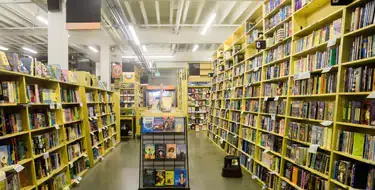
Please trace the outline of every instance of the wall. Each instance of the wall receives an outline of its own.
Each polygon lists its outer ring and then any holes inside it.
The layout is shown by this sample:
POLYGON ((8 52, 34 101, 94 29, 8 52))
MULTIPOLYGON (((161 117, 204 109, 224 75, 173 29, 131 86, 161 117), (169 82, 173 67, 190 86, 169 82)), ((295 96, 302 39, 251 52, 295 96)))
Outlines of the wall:
POLYGON ((175 89, 177 86, 177 68, 173 68, 169 69, 158 69, 158 70, 160 73, 160 77, 149 77, 149 85, 155 85, 157 86, 161 84, 162 83, 165 85, 174 85, 175 89))

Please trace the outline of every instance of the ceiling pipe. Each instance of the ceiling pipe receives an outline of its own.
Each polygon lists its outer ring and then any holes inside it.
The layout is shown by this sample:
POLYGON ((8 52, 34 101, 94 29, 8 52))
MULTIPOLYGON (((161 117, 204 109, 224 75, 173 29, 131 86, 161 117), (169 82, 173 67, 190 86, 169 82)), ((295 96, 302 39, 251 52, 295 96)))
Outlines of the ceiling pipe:
POLYGON ((112 15, 113 18, 117 27, 120 32, 120 36, 124 39, 121 40, 127 40, 130 46, 133 50, 141 65, 144 69, 148 70, 148 62, 144 56, 139 45, 138 45, 132 40, 130 28, 126 27, 130 25, 122 9, 119 1, 117 0, 105 0, 106 6, 107 5, 108 9, 112 15))

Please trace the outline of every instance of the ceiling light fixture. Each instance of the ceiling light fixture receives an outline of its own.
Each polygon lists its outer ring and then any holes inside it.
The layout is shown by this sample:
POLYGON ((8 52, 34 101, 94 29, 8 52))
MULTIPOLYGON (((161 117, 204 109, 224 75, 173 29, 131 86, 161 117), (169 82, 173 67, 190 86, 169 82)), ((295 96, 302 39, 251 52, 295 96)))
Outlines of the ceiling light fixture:
POLYGON ((88 46, 89 49, 94 52, 97 53, 99 52, 97 49, 92 46, 88 46))
POLYGON ((135 43, 136 45, 140 45, 140 40, 139 42, 138 36, 137 36, 133 26, 131 25, 128 26, 128 27, 131 33, 132 39, 135 43))
POLYGON ((38 15, 36 18, 41 22, 45 24, 46 25, 48 25, 48 20, 43 17, 38 15))
POLYGON ((145 45, 143 45, 141 46, 143 51, 146 52, 147 52, 147 49, 145 45))
POLYGON ((214 20, 216 17, 216 13, 213 13, 209 18, 202 31, 201 30, 201 35, 205 35, 207 31, 212 24, 214 20))
POLYGON ((10 50, 8 48, 1 46, 0 45, 0 50, 6 51, 10 50))
POLYGON ((24 50, 34 54, 37 54, 38 52, 32 49, 25 47, 23 47, 23 51, 24 50))
POLYGON ((197 50, 199 47, 199 45, 194 45, 193 50, 192 48, 192 52, 198 51, 197 50))
MULTIPOLYGON (((145 55, 145 57, 152 58, 172 58, 175 56, 171 55, 167 55, 155 56, 151 56, 153 55, 149 56, 145 55)), ((137 56, 122 56, 122 58, 137 58, 137 56)))

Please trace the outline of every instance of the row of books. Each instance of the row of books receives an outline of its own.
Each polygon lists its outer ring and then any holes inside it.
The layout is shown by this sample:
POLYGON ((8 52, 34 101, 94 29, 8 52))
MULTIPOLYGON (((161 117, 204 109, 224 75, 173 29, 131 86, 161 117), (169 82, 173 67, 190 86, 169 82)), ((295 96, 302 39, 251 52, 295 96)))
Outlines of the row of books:
POLYGON ((279 173, 280 169, 280 166, 281 158, 279 157, 264 151, 260 149, 258 149, 259 161, 263 162, 262 163, 273 171, 279 173))
POLYGON ((360 101, 354 100, 349 100, 345 99, 343 102, 342 111, 343 115, 342 117, 342 121, 352 123, 368 125, 375 126, 375 101, 373 100, 360 101))
POLYGON ((287 61, 277 64, 267 67, 266 68, 266 80, 273 79, 281 77, 288 76, 289 74, 289 60, 285 60, 287 61))
POLYGON ((260 145, 271 150, 280 154, 281 154, 282 146, 282 141, 283 141, 282 137, 276 136, 268 133, 264 133, 262 132, 260 136, 260 145))
POLYGON ((264 102, 262 111, 263 113, 274 114, 281 115, 285 115, 286 101, 284 98, 283 100, 279 101, 266 101, 264 102))
POLYGON ((264 6, 265 14, 268 14, 276 8, 282 3, 286 0, 270 0, 264 4, 265 8, 264 6))
POLYGON ((357 132, 338 130, 337 136, 336 149, 336 150, 360 157, 370 160, 375 160, 374 155, 374 136, 367 134, 357 132))
POLYGON ((63 109, 64 119, 64 123, 74 121, 76 121, 80 119, 80 115, 78 109, 78 107, 73 107, 71 108, 65 108, 63 109))
POLYGON ((277 30, 273 32, 272 36, 266 38, 266 47, 269 47, 279 42, 292 35, 292 21, 288 21, 290 22, 285 22, 282 27, 277 30))
POLYGON ((242 130, 242 132, 241 137, 246 140, 251 140, 249 141, 255 142, 256 136, 256 130, 251 128, 247 128, 243 127, 242 130))
POLYGON ((166 159, 170 159, 185 160, 186 156, 186 145, 184 144, 144 144, 144 159, 151 160, 166 159))
POLYGON ((311 48, 319 45, 331 39, 335 39, 341 35, 341 26, 342 20, 343 19, 339 18, 328 24, 322 28, 315 30, 311 33, 297 40, 296 45, 296 51, 297 53, 311 48))
POLYGON ((347 92, 362 92, 373 91, 374 88, 375 90, 375 84, 374 80, 375 76, 374 68, 370 67, 366 66, 356 67, 349 67, 345 70, 344 79, 344 91, 347 92))
POLYGON ((41 109, 35 109, 29 112, 30 129, 37 129, 45 127, 50 127, 55 125, 56 123, 56 117, 55 112, 41 109))
POLYGON ((262 31, 256 28, 252 30, 247 36, 247 44, 251 44, 252 43, 259 38, 260 37, 258 37, 261 32, 262 31))
POLYGON ((1 82, 0 83, 0 104, 3 103, 18 103, 19 101, 18 84, 18 82, 14 81, 3 81, 1 82))
POLYGON ((60 90, 61 102, 70 102, 68 103, 80 102, 79 94, 77 90, 69 89, 62 89, 60 90))
POLYGON ((375 34, 371 35, 364 35, 358 36, 353 39, 352 45, 350 50, 349 61, 353 61, 362 59, 369 58, 375 56, 375 34))
MULTIPOLYGON (((192 99, 198 100, 202 99, 206 99, 207 97, 207 100, 210 96, 210 94, 208 93, 204 94, 191 94, 189 97, 192 99)), ((134 99, 133 100, 134 102, 134 99)))
POLYGON ((247 63, 246 69, 248 70, 246 71, 249 71, 253 69, 258 68, 262 66, 263 55, 258 55, 260 56, 255 56, 254 58, 250 59, 249 60, 247 63))
POLYGON ((71 161, 76 158, 80 156, 83 151, 82 144, 80 141, 78 141, 74 143, 67 146, 68 157, 69 161, 71 161))
POLYGON ((279 178, 278 177, 278 176, 274 174, 266 168, 260 165, 256 164, 255 169, 255 176, 256 176, 261 180, 265 182, 266 187, 273 189, 277 187, 279 178))
POLYGON ((337 46, 330 47, 323 51, 318 51, 312 54, 308 54, 308 55, 297 58, 294 62, 294 74, 302 73, 304 72, 313 71, 330 67, 337 65, 339 62, 339 51, 340 45, 335 45, 337 46))
POLYGON ((90 91, 91 92, 86 92, 86 102, 95 102, 96 101, 95 94, 94 92, 90 91))
POLYGON ((369 187, 369 185, 374 183, 374 178, 373 174, 374 172, 374 168, 370 167, 370 165, 360 162, 353 162, 345 160, 335 160, 334 163, 333 174, 333 178, 340 182, 353 188, 360 189, 373 189, 373 185, 369 187), (373 176, 369 178, 368 179, 369 176, 373 176))
POLYGON ((90 166, 90 163, 88 158, 81 158, 79 159, 73 163, 73 167, 69 167, 69 170, 71 179, 76 179, 82 176, 79 175, 90 166))
POLYGON ((294 11, 295 12, 300 9, 302 8, 312 1, 313 0, 295 0, 295 3, 294 6, 295 4, 294 11))
POLYGON ((49 180, 43 184, 42 183, 39 187, 40 190, 59 189, 62 189, 66 187, 67 185, 67 181, 66 177, 65 172, 61 172, 55 176, 50 180, 49 180))
POLYGON ((334 108, 335 102, 333 101, 314 101, 310 100, 312 101, 292 101, 291 104, 291 111, 290 115, 294 117, 307 118, 321 120, 326 120, 333 121, 334 112, 334 108))
POLYGON ((288 81, 282 81, 284 82, 270 83, 264 83, 264 91, 263 96, 268 97, 282 96, 287 95, 288 87, 288 81))
POLYGON ((11 140, 10 138, 9 144, 7 144, 0 146, 0 156, 1 160, 0 167, 1 168, 15 164, 22 160, 26 158, 27 149, 26 146, 25 141, 24 141, 20 139, 16 139, 12 138, 11 140))
POLYGON ((167 116, 169 117, 143 117, 143 122, 142 131, 143 133, 156 132, 184 132, 184 127, 185 123, 184 118, 175 117, 171 116, 167 116))
POLYGON ((259 108, 259 101, 257 100, 246 100, 245 109, 246 111, 257 112, 258 112, 259 108))
POLYGON ((35 164, 36 178, 39 179, 46 177, 52 174, 53 171, 59 169, 61 166, 61 156, 59 152, 52 152, 54 153, 49 153, 49 157, 46 159, 42 158, 35 160, 35 164))
POLYGON ((35 135, 32 137, 33 143, 33 151, 34 155, 36 155, 44 153, 57 146, 60 145, 60 135, 58 131, 51 131, 53 132, 48 132, 41 135, 35 135))
POLYGON ((273 16, 271 18, 265 19, 265 29, 268 30, 272 28, 280 23, 289 17, 292 13, 292 9, 290 4, 288 5, 286 5, 283 7, 273 16))
POLYGON ((53 103, 57 101, 56 97, 55 90, 42 87, 40 88, 38 84, 34 84, 30 85, 27 85, 27 96, 28 102, 33 103, 53 103))
POLYGON ((329 149, 331 148, 332 128, 315 125, 303 123, 295 122, 291 122, 290 121, 289 126, 288 138, 293 139, 304 142, 307 142, 313 144, 318 145, 323 148, 329 149))
POLYGON ((79 123, 74 123, 70 125, 65 128, 66 130, 66 136, 68 141, 76 139, 82 136, 82 134, 81 127, 79 123))
POLYGON ((337 72, 333 72, 331 73, 327 73, 317 74, 311 75, 311 77, 307 79, 297 80, 294 81, 294 86, 293 84, 292 91, 293 95, 307 95, 320 94, 335 93, 337 89, 337 72))
POLYGON ((375 6, 375 2, 374 0, 370 0, 365 4, 360 5, 354 9, 352 10, 351 14, 350 31, 354 31, 365 27, 370 25, 375 24, 375 11, 374 13, 375 6))
POLYGON ((271 63, 271 62, 279 60, 285 57, 290 55, 291 51, 291 40, 289 40, 284 43, 276 47, 271 49, 266 52, 266 63, 271 63))
POLYGON ((262 129, 272 132, 282 135, 284 135, 285 127, 285 119, 281 119, 277 120, 267 116, 262 116, 262 124, 261 122, 262 129))
POLYGON ((289 162, 288 161, 285 165, 285 169, 284 174, 286 178, 294 184, 302 188, 303 189, 307 189, 324 190, 328 188, 328 181, 323 178, 303 169, 296 166, 289 162))
POLYGON ((7 111, 6 111, 2 108, 0 108, 0 136, 4 136, 8 134, 11 134, 23 131, 22 122, 20 113, 11 113, 7 111))
POLYGON ((143 186, 147 187, 162 186, 168 186, 185 187, 188 182, 187 176, 186 173, 186 169, 182 169, 178 168, 180 169, 169 170, 159 169, 145 169, 143 173, 143 186))
POLYGON ((193 88, 189 87, 188 89, 188 93, 194 93, 192 94, 197 93, 201 93, 205 94, 209 93, 209 88, 193 88))
POLYGON ((260 86, 249 86, 245 88, 245 97, 256 97, 260 96, 260 86))
POLYGON ((255 71, 247 74, 247 80, 248 84, 254 83, 256 82, 260 82, 261 80, 262 72, 260 69, 257 71, 255 71))
POLYGON ((246 113, 242 115, 244 115, 244 125, 248 126, 252 126, 255 127, 257 122, 257 116, 256 114, 246 113))

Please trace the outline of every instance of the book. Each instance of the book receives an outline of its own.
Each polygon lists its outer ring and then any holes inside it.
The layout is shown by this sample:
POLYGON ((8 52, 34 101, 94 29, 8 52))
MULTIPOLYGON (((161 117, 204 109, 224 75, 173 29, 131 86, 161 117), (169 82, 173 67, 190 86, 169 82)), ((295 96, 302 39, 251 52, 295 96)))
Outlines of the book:
POLYGON ((167 150, 166 154, 166 158, 169 159, 176 159, 176 144, 166 144, 166 152, 167 150))
POLYGON ((164 130, 164 121, 162 117, 154 117, 153 124, 154 132, 163 132, 164 130))
POLYGON ((186 144, 177 144, 177 160, 185 160, 186 158, 186 152, 187 154, 186 148, 186 144))
POLYGON ((155 170, 155 186, 164 186, 165 184, 165 179, 166 171, 164 170, 155 170))
POLYGON ((155 159, 155 145, 153 144, 145 144, 144 147, 145 147, 144 150, 144 158, 147 159, 155 159))
POLYGON ((175 123, 174 116, 167 116, 163 117, 164 122, 163 125, 165 131, 175 131, 175 123))
POLYGON ((174 180, 175 182, 174 177, 174 171, 172 170, 168 170, 166 171, 165 172, 165 185, 168 186, 173 186, 174 184, 174 180))
POLYGON ((363 155, 364 142, 365 138, 365 134, 361 133, 354 133, 353 146, 353 150, 352 155, 357 156, 358 156, 362 157, 363 155))
POLYGON ((10 153, 9 151, 9 147, 5 145, 1 146, 0 147, 0 160, 1 158, 0 162, 1 162, 0 164, 1 168, 8 166, 11 164, 10 161, 10 156, 9 158, 10 153))
POLYGON ((143 175, 143 185, 146 187, 151 187, 155 186, 155 170, 153 169, 145 169, 143 175))
POLYGON ((175 169, 174 174, 174 178, 175 182, 174 185, 178 187, 185 187, 187 182, 186 174, 186 170, 184 169, 175 169))
POLYGON ((176 117, 175 120, 175 132, 184 132, 185 126, 185 119, 182 117, 176 117))
POLYGON ((143 121, 142 132, 143 133, 153 132, 154 131, 154 127, 153 122, 154 118, 152 117, 143 117, 143 121))
POLYGON ((166 156, 166 149, 165 144, 155 144, 156 154, 156 159, 164 159, 166 156))

